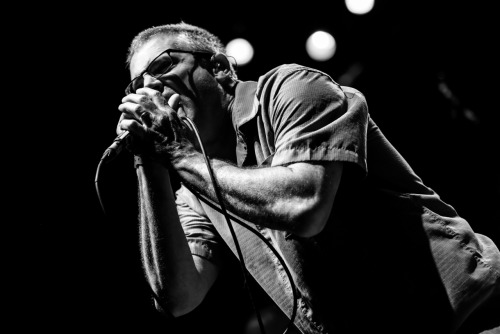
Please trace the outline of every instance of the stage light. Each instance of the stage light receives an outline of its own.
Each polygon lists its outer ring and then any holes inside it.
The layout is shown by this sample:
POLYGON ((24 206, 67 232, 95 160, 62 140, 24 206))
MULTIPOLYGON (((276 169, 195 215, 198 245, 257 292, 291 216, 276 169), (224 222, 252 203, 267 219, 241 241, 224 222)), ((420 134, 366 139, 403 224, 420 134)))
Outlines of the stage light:
POLYGON ((345 0, 345 4, 347 8, 350 12, 354 14, 361 15, 365 14, 369 12, 373 9, 374 5, 374 0, 345 0))
POLYGON ((254 54, 254 50, 252 46, 246 39, 240 38, 236 38, 227 43, 226 48, 227 55, 235 58, 238 66, 243 66, 249 63, 252 59, 254 54))
POLYGON ((306 42, 306 50, 309 56, 313 59, 317 61, 326 61, 333 57, 335 53, 336 49, 336 41, 332 35, 324 31, 317 31, 310 35, 306 42))

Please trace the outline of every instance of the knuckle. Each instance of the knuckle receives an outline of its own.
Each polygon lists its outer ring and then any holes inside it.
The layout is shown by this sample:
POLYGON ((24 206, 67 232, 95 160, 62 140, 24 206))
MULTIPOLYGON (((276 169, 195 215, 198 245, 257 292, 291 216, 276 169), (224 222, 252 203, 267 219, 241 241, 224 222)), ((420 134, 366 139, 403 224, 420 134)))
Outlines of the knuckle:
POLYGON ((146 95, 140 95, 140 97, 138 101, 140 103, 147 103, 149 101, 149 97, 146 95))
POLYGON ((141 112, 143 109, 144 108, 140 105, 135 105, 132 111, 133 113, 137 114, 141 114, 141 112))

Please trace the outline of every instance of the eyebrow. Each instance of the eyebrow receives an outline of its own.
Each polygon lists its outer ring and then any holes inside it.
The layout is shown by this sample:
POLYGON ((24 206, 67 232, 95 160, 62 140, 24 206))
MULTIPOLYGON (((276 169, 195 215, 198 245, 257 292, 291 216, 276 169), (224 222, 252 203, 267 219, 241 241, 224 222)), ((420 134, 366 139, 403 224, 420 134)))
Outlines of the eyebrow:
POLYGON ((166 53, 171 59, 173 57, 169 54, 172 52, 177 53, 184 53, 201 56, 210 56, 214 55, 214 53, 210 51, 197 51, 183 50, 174 48, 170 48, 161 52, 149 62, 145 69, 132 79, 132 81, 144 75, 148 70, 151 65, 152 64, 162 55, 166 53))
MULTIPOLYGON (((152 59, 147 65, 145 69, 141 71, 138 75, 133 77, 132 80, 132 81, 144 75, 148 70, 151 64, 153 64, 162 54, 166 53, 170 50, 168 49, 161 52, 152 59)), ((169 56, 170 58, 170 55, 169 56)))

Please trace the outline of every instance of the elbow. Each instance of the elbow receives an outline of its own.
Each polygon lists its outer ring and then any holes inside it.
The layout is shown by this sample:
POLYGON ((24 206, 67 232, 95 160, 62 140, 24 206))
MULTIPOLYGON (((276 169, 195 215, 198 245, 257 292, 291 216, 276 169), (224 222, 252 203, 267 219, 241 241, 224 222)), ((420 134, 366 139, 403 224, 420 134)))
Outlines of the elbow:
POLYGON ((167 302, 166 298, 160 298, 160 301, 155 297, 154 303, 156 310, 160 313, 169 317, 176 318, 187 314, 191 312, 198 307, 201 303, 202 299, 200 299, 189 297, 184 298, 169 298, 167 302))
POLYGON ((176 318, 190 313, 200 305, 204 298, 204 294, 201 294, 199 289, 189 289, 185 287, 178 286, 169 291, 157 286, 156 296, 153 296, 155 308, 158 312, 167 316, 176 318))
POLYGON ((313 237, 322 232, 328 221, 331 210, 331 203, 323 203, 318 199, 314 199, 316 200, 304 201, 300 204, 294 205, 292 214, 289 216, 291 229, 290 232, 302 238, 308 238, 313 237))
POLYGON ((176 303, 176 307, 173 310, 173 315, 176 317, 182 316, 187 314, 191 312, 197 308, 201 303, 203 300, 203 298, 198 296, 196 297, 189 297, 184 300, 181 303, 180 301, 176 303))
MULTIPOLYGON (((309 182, 303 183, 305 191, 297 192, 301 195, 295 197, 288 203, 287 207, 292 216, 286 216, 290 223, 290 227, 289 232, 303 238, 308 238, 313 237, 322 232, 329 220, 341 178, 343 165, 340 163, 328 164, 321 169, 318 177, 309 178, 309 182)), ((304 178, 307 182, 307 177, 304 178)))
POLYGON ((162 303, 160 304, 156 299, 155 301, 155 307, 158 312, 170 318, 176 318, 187 314, 194 310, 196 306, 189 307, 189 306, 171 303, 165 304, 167 303, 162 303))
POLYGON ((296 221, 293 230, 290 232, 302 238, 310 238, 315 236, 322 232, 326 224, 326 220, 318 220, 312 217, 308 218, 304 218, 296 221))
POLYGON ((172 317, 176 318, 187 314, 196 309, 203 301, 215 280, 218 272, 218 267, 199 257, 194 256, 196 269, 183 272, 183 274, 178 274, 179 271, 169 277, 171 278, 161 280, 156 277, 150 278, 150 283, 156 293, 155 304, 156 309, 160 312, 168 313, 172 317))

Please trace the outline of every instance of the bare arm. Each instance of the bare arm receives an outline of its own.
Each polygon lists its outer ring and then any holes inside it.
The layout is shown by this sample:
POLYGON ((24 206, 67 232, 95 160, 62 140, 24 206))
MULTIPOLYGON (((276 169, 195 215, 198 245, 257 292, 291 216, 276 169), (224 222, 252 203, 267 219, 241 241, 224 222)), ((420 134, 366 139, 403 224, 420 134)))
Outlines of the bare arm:
MULTIPOLYGON (((214 264, 203 258, 192 255, 179 219, 168 169, 157 162, 146 159, 144 165, 137 166, 138 190, 140 206, 140 236, 141 258, 147 280, 155 294, 159 297, 161 305, 156 302, 157 310, 170 312, 175 317, 191 312, 201 302, 217 277, 218 269, 214 264)), ((140 118, 137 112, 141 104, 133 103, 124 103, 118 108, 124 113, 120 119, 117 131, 128 130, 136 136, 136 140, 145 139, 147 130, 145 126, 138 122, 140 118)), ((162 105, 165 109, 178 104, 178 99, 172 99, 169 105, 162 105)), ((150 103, 149 107, 156 106, 150 103)))
MULTIPOLYGON (((310 237, 320 232, 325 225, 331 210, 342 172, 342 162, 313 162, 295 163, 285 166, 246 169, 237 167, 221 160, 211 159, 211 165, 230 211, 256 224, 275 229, 288 231, 302 237, 310 237)), ((143 96, 128 96, 121 108, 138 119, 139 110, 147 110, 148 118, 141 127, 134 121, 122 121, 122 127, 145 137, 147 132, 153 140, 154 151, 153 156, 165 166, 174 168, 186 184, 215 201, 217 199, 204 158, 189 139, 188 130, 172 108, 168 108, 158 93, 142 87, 143 96)))
MULTIPOLYGON (((174 109, 168 106, 175 106, 174 102, 167 104, 157 92, 142 88, 143 95, 133 94, 126 97, 119 109, 124 113, 119 125, 121 129, 130 131, 143 147, 143 152, 159 163, 138 168, 141 208, 141 239, 142 259, 149 282, 173 315, 186 314, 199 304, 215 280, 217 269, 214 265, 191 254, 175 208, 174 196, 170 184, 168 169, 173 168, 178 172, 182 180, 199 192, 217 200, 204 158, 189 139, 188 129, 179 119, 174 109)), ((291 232, 307 238, 322 230, 330 213, 342 171, 342 163, 296 163, 285 166, 270 167, 258 169, 244 169, 213 158, 211 164, 230 211, 260 225, 291 232)))
POLYGON ((215 280, 219 269, 210 262, 200 257, 192 255, 178 217, 168 171, 156 163, 150 162, 145 165, 137 168, 140 204, 140 236, 142 261, 147 279, 156 295, 160 297, 162 306, 157 305, 159 310, 166 305, 167 311, 176 316, 182 315, 191 311, 201 302, 215 280))
MULTIPOLYGON (((322 163, 295 163, 285 166, 246 169, 240 168, 223 161, 212 159, 211 164, 217 181, 229 210, 256 224, 280 230, 285 230, 303 237, 310 237, 320 232, 326 224, 340 180, 342 172, 342 164, 334 162, 322 163)), ((194 187, 196 191, 216 200, 215 191, 202 154, 176 150, 172 159, 174 167, 185 182, 194 187)))

